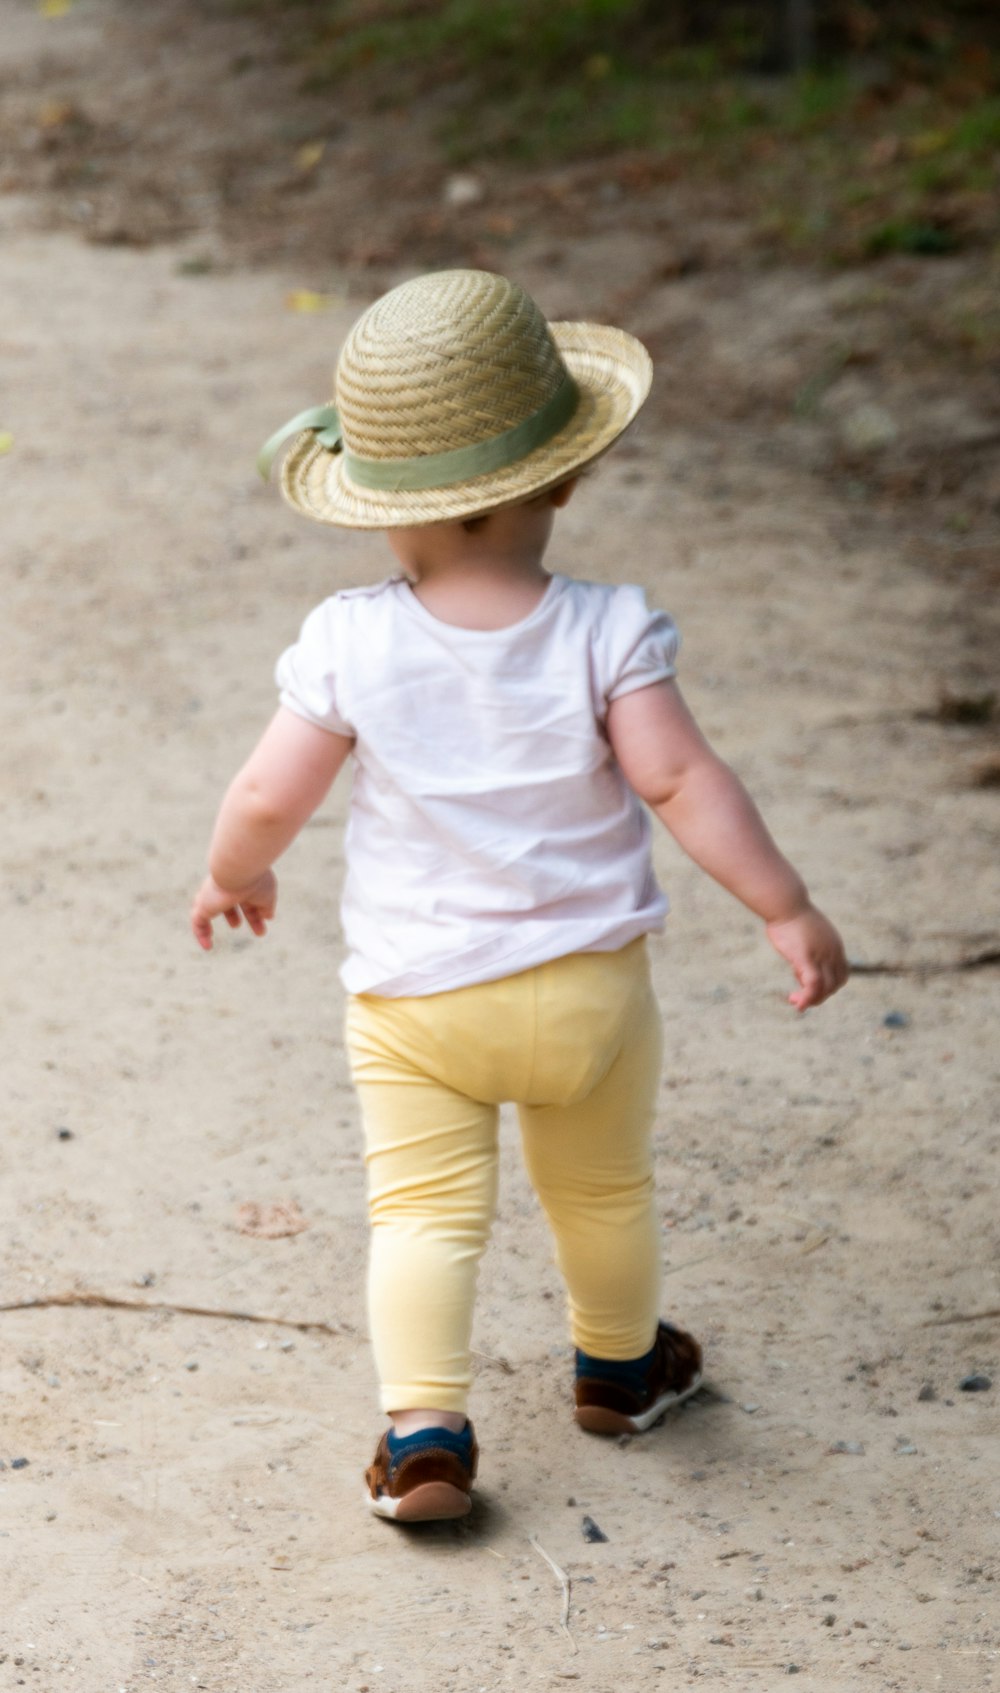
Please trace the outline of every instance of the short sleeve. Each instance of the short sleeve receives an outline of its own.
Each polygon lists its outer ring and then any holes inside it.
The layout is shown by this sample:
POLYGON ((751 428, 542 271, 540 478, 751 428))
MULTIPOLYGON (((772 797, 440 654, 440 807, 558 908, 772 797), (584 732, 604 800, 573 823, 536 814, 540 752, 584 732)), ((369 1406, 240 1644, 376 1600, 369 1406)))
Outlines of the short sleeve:
POLYGON ((615 589, 602 635, 602 643, 605 674, 602 680, 602 692, 608 702, 675 675, 680 639, 675 623, 667 613, 648 608, 644 591, 639 587, 628 586, 615 589))
POLYGON ((337 700, 337 644, 338 605, 335 597, 326 601, 309 614, 303 624, 298 641, 283 652, 276 665, 275 676, 281 704, 302 717, 331 732, 350 737, 355 732, 339 710, 337 700))

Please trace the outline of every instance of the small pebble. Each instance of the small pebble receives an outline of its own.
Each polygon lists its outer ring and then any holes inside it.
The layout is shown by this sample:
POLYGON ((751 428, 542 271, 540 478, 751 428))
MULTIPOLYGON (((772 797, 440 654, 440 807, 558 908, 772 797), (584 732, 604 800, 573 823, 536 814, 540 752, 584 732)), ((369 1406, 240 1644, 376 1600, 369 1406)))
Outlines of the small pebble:
POLYGON ((20 1457, 12 1460, 10 1466, 12 1470, 19 1470, 29 1466, 29 1459, 24 1457, 20 1457))
POLYGON ((190 1360, 185 1363, 184 1368, 188 1371, 197 1371, 199 1368, 199 1363, 195 1360, 190 1360))
POLYGON ((444 186, 443 195, 446 204, 457 209, 464 208, 480 203, 484 197, 484 188, 482 182, 470 173, 456 173, 448 178, 444 186))
POLYGON ((912 1442, 901 1437, 897 1439, 895 1451, 897 1455, 916 1455, 918 1450, 912 1442))
POLYGON ((790 1675, 800 1673, 800 1666, 794 1663, 790 1663, 786 1665, 786 1673, 790 1675))
POLYGON ((836 1619, 835 1613, 829 1612, 823 1618, 824 1626, 830 1627, 834 1626, 836 1619))
POLYGON ((589 1543, 604 1543, 608 1542, 608 1537, 604 1532, 589 1515, 584 1515, 582 1522, 582 1531, 584 1539, 589 1543))
POLYGON ((752 1402, 741 1402, 738 1407, 745 1413, 751 1415, 755 1414, 760 1408, 759 1404, 752 1402))
POLYGON ((862 1442, 851 1440, 840 1440, 833 1443, 829 1449, 832 1454, 849 1455, 865 1455, 865 1448, 862 1442))
POLYGON ((992 1379, 983 1374, 970 1374, 962 1379, 958 1385, 962 1392, 982 1392, 990 1390, 992 1386, 992 1379))
POLYGON ((883 1018, 883 1026, 890 1029, 900 1029, 908 1027, 910 1022, 910 1018, 906 1013, 896 1010, 887 1013, 883 1018))
POLYGON ((931 1402, 937 1399, 936 1390, 934 1386, 931 1382, 925 1382, 921 1387, 917 1396, 918 1402, 931 1402))
POLYGON ((68 1127, 60 1126, 57 1130, 57 1135, 60 1140, 67 1141, 73 1138, 73 1133, 68 1127))
POLYGON ((578 1504, 575 1496, 567 1496, 566 1503, 567 1507, 574 1507, 578 1504))

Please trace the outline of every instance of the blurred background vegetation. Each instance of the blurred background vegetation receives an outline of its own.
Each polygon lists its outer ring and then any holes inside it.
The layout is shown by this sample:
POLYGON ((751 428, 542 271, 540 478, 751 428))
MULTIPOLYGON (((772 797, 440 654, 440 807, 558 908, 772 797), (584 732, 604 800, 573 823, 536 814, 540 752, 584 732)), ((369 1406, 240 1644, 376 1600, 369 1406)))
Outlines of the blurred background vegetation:
POLYGON ((1000 4, 995 0, 953 0, 948 4, 844 0, 715 0, 711 6, 688 0, 231 0, 235 8, 271 14, 287 54, 302 66, 304 86, 377 107, 426 102, 446 157, 456 167, 471 168, 495 156, 539 165, 626 151, 646 154, 648 170, 727 187, 754 223, 762 247, 850 263, 895 252, 937 256, 997 241, 1000 174, 1000 4))

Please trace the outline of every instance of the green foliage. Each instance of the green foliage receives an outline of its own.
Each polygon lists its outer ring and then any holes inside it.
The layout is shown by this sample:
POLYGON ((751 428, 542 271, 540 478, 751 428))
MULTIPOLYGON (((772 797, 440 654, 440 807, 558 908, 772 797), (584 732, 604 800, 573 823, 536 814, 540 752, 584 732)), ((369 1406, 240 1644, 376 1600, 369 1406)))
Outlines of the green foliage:
POLYGON ((712 8, 653 0, 222 0, 222 4, 280 10, 283 38, 304 68, 307 85, 379 109, 425 101, 449 160, 469 165, 502 156, 538 163, 636 150, 673 158, 691 180, 722 181, 743 200, 763 242, 837 260, 897 253, 947 254, 971 239, 986 240, 998 185, 1000 142, 1000 10, 989 0, 952 0, 948 7, 911 0, 885 0, 878 6, 815 0, 817 54, 813 69, 790 76, 779 1, 717 0, 712 8))
POLYGON ((961 243, 955 231, 939 224, 903 219, 886 221, 870 231, 865 239, 865 249, 868 255, 876 257, 891 253, 907 253, 928 256, 938 256, 956 251, 961 243))

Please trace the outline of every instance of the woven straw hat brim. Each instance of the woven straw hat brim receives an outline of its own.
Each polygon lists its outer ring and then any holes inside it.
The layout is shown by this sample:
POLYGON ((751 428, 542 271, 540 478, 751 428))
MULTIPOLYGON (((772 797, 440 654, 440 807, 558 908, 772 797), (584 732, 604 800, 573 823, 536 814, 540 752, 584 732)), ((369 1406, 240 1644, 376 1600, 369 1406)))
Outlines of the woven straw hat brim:
POLYGON ((641 343, 623 331, 603 325, 556 322, 549 326, 557 347, 581 394, 577 410, 562 430, 518 463, 448 487, 393 493, 365 489, 352 484, 347 476, 343 455, 318 445, 312 430, 296 437, 283 463, 281 478, 282 494, 293 507, 314 520, 333 525, 374 530, 455 520, 518 502, 554 486, 605 452, 634 418, 649 393, 653 364, 641 343))

